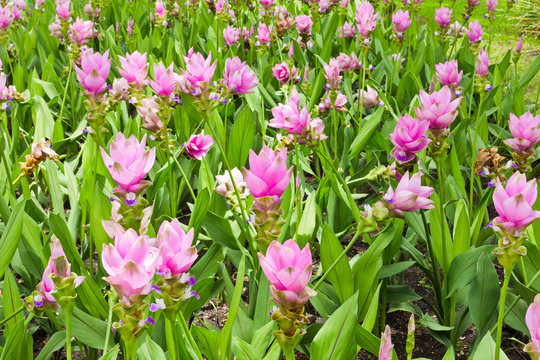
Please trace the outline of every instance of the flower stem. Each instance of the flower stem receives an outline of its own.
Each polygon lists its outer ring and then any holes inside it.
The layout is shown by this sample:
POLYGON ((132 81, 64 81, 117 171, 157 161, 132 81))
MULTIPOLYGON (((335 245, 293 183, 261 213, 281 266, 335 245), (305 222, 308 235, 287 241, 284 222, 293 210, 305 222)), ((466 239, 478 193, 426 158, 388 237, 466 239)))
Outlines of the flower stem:
POLYGON ((69 309, 65 309, 66 323, 66 356, 67 360, 72 360, 71 338, 72 322, 72 311, 69 309))
POLYGON ((175 219, 177 210, 174 182, 174 176, 173 172, 171 159, 173 156, 171 152, 169 138, 169 133, 168 129, 165 129, 166 135, 165 139, 166 143, 167 151, 167 155, 168 159, 167 159, 169 170, 169 185, 170 189, 169 194, 169 198, 171 209, 171 217, 175 219))
POLYGON ((109 309, 107 321, 107 327, 104 344, 103 349, 103 354, 105 354, 106 353, 108 349, 108 345, 111 331, 112 323, 111 325, 112 320, 113 310, 113 306, 116 300, 114 294, 110 292, 108 297, 109 309))
POLYGON ((504 269, 504 280, 501 292, 498 317, 497 329, 495 353, 495 360, 499 360, 500 358, 501 347, 502 333, 502 328, 504 316, 505 303, 505 299, 508 286, 511 275, 514 265, 504 269))
POLYGON ((286 348, 288 349, 285 352, 285 356, 286 360, 295 360, 294 349, 290 348, 286 348))
POLYGON ((25 309, 23 308, 25 307, 20 307, 19 309, 7 317, 0 321, 0 326, 2 325, 16 316, 25 309))
POLYGON ((179 360, 178 352, 177 347, 177 342, 178 340, 176 328, 176 312, 172 312, 169 316, 166 316, 166 321, 168 329, 167 328, 166 336, 167 346, 169 350, 171 360, 179 360))

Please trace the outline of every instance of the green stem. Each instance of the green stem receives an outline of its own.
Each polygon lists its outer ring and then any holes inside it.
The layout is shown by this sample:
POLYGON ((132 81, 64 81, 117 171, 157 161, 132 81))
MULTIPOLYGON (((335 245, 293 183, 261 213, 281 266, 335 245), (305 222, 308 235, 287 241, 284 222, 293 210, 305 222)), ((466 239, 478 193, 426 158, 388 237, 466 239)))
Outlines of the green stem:
POLYGON ((294 349, 290 348, 287 348, 285 351, 285 359, 288 360, 295 360, 294 349))
MULTIPOLYGON (((298 241, 298 234, 299 226, 301 218, 301 214, 302 210, 301 205, 301 195, 299 189, 295 186, 294 185, 295 192, 296 212, 297 216, 296 217, 296 235, 295 237, 298 241)), ((294 178, 295 183, 293 184, 296 184, 299 178, 300 171, 299 154, 298 140, 295 134, 295 155, 296 163, 295 180, 294 178)))
POLYGON ((112 320, 113 310, 113 306, 116 301, 115 296, 110 292, 108 297, 109 309, 107 321, 107 327, 104 344, 103 347, 103 354, 107 353, 111 330, 112 324, 111 325, 112 320))
POLYGON ((177 342, 178 340, 176 328, 176 311, 169 315, 171 316, 166 316, 166 323, 168 328, 166 334, 167 347, 168 347, 170 355, 170 359, 175 360, 180 360, 177 347, 177 342))
POLYGON ((433 272, 434 279, 433 287, 439 311, 439 312, 444 317, 444 308, 442 304, 441 287, 440 275, 438 269, 438 263, 435 256, 431 242, 431 238, 428 227, 427 222, 424 211, 420 212, 423 222, 426 235, 426 242, 428 249, 428 254, 431 260, 433 272))
POLYGON ((68 75, 64 91, 61 108, 60 111, 58 118, 61 122, 62 120, 63 112, 65 107, 65 103, 67 95, 67 91, 69 86, 72 72, 73 67, 71 62, 69 62, 69 68, 68 75))
POLYGON ((483 94, 481 94, 480 102, 479 107, 477 113, 475 124, 474 137, 472 140, 472 155, 470 168, 471 168, 470 184, 469 193, 469 213, 470 221, 473 222, 473 210, 474 188, 474 165, 476 161, 476 149, 478 133, 479 121, 480 114, 483 102, 483 94))
POLYGON ((0 326, 2 325, 16 316, 25 309, 24 308, 23 306, 16 311, 7 317, 0 321, 0 326))
POLYGON ((124 338, 125 353, 124 360, 134 360, 136 359, 136 355, 138 344, 138 337, 131 337, 127 339, 124 338))
POLYGON ((168 129, 165 129, 166 135, 165 139, 166 143, 168 160, 167 158, 169 170, 169 187, 170 189, 169 194, 169 198, 171 210, 171 217, 174 218, 176 217, 176 210, 177 212, 176 203, 175 188, 174 183, 175 181, 173 172, 171 159, 173 156, 171 152, 169 140, 169 133, 168 129))
POLYGON ((504 280, 501 292, 498 317, 497 329, 495 353, 495 360, 499 360, 500 359, 502 332, 503 321, 504 317, 505 301, 506 294, 509 282, 514 265, 504 269, 504 280))
POLYGON ((71 338, 72 322, 72 311, 67 309, 65 309, 66 323, 66 356, 67 360, 72 360, 71 338))

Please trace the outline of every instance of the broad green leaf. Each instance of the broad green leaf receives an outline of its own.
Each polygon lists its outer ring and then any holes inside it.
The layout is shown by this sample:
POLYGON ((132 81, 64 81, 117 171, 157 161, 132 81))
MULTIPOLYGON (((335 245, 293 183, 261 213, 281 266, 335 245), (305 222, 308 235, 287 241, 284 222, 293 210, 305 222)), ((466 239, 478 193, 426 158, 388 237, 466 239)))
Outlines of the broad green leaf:
MULTIPOLYGON (((493 341, 492 335, 488 332, 483 337, 481 341, 474 351, 473 355, 471 356, 471 360, 495 360, 496 344, 494 340, 493 341)), ((505 353, 501 349, 500 354, 500 360, 509 360, 505 353)))
POLYGON ((23 200, 16 204, 3 231, 0 241, 0 277, 2 277, 6 268, 10 263, 17 248, 22 234, 25 201, 23 200))
POLYGON ((478 260, 482 252, 489 251, 485 246, 480 248, 472 248, 456 256, 452 262, 448 271, 446 284, 447 288, 447 299, 459 290, 470 284, 476 274, 478 260))
POLYGON ((105 354, 100 357, 99 360, 116 360, 118 359, 118 355, 120 348, 119 349, 119 344, 117 344, 105 354))
POLYGON ((137 357, 140 359, 166 360, 167 358, 164 353, 160 346, 153 341, 147 333, 144 333, 140 340, 139 346, 137 350, 137 357))
POLYGON ((255 122, 253 112, 246 106, 234 120, 234 124, 227 141, 228 150, 227 153, 227 158, 231 168, 235 167, 240 168, 245 165, 250 149, 252 149, 255 139, 255 122))
POLYGON ((316 192, 311 192, 307 197, 298 228, 298 238, 295 240, 302 249, 308 242, 312 240, 315 233, 317 229, 317 213, 316 192))
POLYGON ((53 353, 59 350, 65 346, 66 340, 66 335, 65 331, 60 331, 54 333, 47 341, 45 345, 39 353, 35 360, 47 360, 51 359, 53 353))
POLYGON ((384 112, 384 107, 380 107, 377 111, 365 118, 366 122, 365 125, 361 128, 357 136, 353 142, 350 147, 350 157, 352 158, 359 154, 362 151, 369 141, 377 128, 382 119, 382 116, 384 112))
MULTIPOLYGON (((6 318, 18 311, 23 306, 23 302, 21 301, 18 287, 14 277, 14 276, 7 266, 5 273, 3 288, 3 314, 4 318, 6 318)), ((4 335, 7 336, 9 335, 10 331, 15 325, 15 324, 20 321, 25 319, 24 312, 20 312, 6 323, 4 330, 4 335)))
MULTIPOLYGON (((352 272, 346 256, 343 256, 337 263, 337 265, 328 273, 327 278, 335 288, 342 303, 354 294, 354 282, 352 272)), ((344 250, 340 242, 332 230, 326 224, 323 228, 323 232, 321 240, 321 262, 324 270, 328 272, 328 269, 344 250)))

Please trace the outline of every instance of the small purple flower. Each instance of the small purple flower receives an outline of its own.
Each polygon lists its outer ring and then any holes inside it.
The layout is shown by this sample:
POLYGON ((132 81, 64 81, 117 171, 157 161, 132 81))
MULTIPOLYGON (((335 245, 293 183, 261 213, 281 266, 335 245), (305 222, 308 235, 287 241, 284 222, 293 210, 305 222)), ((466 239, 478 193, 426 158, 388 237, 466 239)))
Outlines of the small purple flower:
POLYGON ((39 300, 34 299, 33 304, 35 307, 39 308, 43 306, 44 302, 42 299, 38 301, 39 300))
POLYGON ((127 193, 125 200, 126 205, 131 206, 129 207, 133 206, 137 204, 137 197, 135 193, 131 192, 129 193, 127 193))
POLYGON ((196 280, 193 276, 188 279, 188 284, 191 286, 195 286, 196 284, 196 280))
POLYGON ((154 284, 154 285, 151 286, 151 290, 154 291, 159 294, 163 294, 162 293, 158 286, 154 284))
POLYGON ((160 309, 165 309, 166 305, 165 307, 164 300, 162 299, 156 299, 156 302, 151 304, 149 310, 151 312, 155 312, 160 309))
POLYGON ((148 324, 148 323, 152 325, 155 325, 155 321, 152 316, 148 316, 148 317, 145 321, 146 324, 148 324))
POLYGON ((493 88, 491 84, 487 84, 485 87, 486 92, 487 91, 491 91, 493 88))
POLYGON ((194 291, 191 291, 191 296, 193 296, 197 298, 197 300, 200 300, 200 296, 198 295, 196 291, 192 290, 194 291))

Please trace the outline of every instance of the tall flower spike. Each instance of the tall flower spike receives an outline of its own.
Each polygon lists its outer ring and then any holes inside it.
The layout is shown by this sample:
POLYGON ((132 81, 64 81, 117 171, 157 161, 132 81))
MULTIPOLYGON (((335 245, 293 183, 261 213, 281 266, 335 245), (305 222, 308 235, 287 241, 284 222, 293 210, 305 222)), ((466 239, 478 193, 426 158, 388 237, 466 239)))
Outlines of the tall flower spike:
POLYGON ((393 345, 391 341, 391 331, 390 326, 386 325, 384 333, 381 336, 381 340, 379 354, 379 360, 392 360, 392 357, 393 345))

